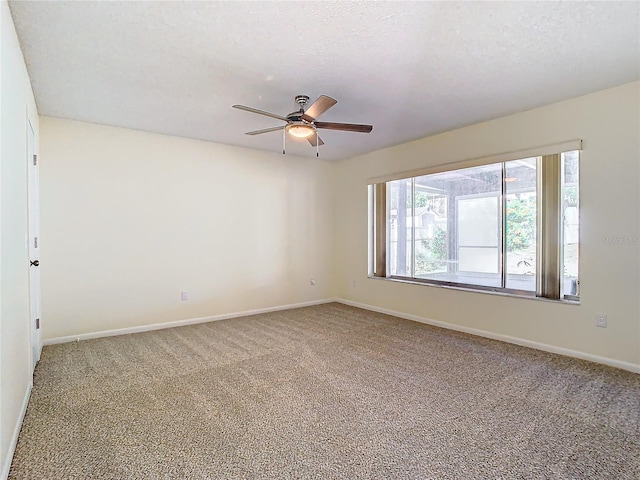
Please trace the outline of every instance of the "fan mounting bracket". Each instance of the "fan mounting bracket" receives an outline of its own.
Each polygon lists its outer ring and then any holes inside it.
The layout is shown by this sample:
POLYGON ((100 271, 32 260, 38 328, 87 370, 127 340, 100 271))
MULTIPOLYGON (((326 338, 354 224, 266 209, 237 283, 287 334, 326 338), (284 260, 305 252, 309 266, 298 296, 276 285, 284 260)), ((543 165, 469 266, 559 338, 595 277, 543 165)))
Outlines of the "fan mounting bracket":
POLYGON ((310 98, 309 96, 305 95, 298 95, 295 97, 295 101, 299 106, 300 104, 301 109, 304 109, 304 106, 309 102, 310 98))

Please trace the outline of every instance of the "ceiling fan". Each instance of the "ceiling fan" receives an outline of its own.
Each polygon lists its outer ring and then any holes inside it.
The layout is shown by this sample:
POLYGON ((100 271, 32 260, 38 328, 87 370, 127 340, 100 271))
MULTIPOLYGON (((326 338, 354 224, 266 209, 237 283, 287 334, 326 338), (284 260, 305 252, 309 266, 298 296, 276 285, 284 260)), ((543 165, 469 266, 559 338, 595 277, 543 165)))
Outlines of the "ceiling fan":
MULTIPOLYGON (((327 122, 322 122, 315 120, 323 113, 338 102, 334 99, 323 94, 305 110, 305 107, 309 101, 309 96, 305 95, 296 95, 295 102, 300 106, 299 110, 284 116, 260 110, 242 105, 233 105, 234 108, 274 118, 286 122, 285 125, 247 132, 246 135, 256 135, 276 131, 283 130, 283 142, 285 132, 297 138, 306 138, 312 146, 318 147, 324 143, 317 133, 317 129, 325 129, 364 133, 368 133, 372 131, 373 125, 327 122)), ((284 146, 283 153, 285 153, 284 146)))

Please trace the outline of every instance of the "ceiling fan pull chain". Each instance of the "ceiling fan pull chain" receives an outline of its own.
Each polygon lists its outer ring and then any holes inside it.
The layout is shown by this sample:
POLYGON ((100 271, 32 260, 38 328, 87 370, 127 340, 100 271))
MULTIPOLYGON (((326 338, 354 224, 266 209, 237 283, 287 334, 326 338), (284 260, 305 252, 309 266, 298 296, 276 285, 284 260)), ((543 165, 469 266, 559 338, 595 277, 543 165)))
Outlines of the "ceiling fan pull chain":
POLYGON ((319 158, 319 138, 316 133, 316 157, 319 158))
POLYGON ((283 155, 285 155, 286 137, 286 129, 283 129, 283 152, 282 150, 283 155))

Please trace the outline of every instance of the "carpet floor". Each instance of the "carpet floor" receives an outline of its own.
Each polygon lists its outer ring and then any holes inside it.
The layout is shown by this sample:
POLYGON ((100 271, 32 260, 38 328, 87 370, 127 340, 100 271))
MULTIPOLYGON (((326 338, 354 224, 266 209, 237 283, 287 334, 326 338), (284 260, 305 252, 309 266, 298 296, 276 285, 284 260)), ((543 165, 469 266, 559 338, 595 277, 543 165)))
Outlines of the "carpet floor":
POLYGON ((10 479, 571 479, 637 480, 640 476, 640 375, 333 303, 324 305, 170 329, 45 347, 35 373, 34 387, 10 472, 10 479))

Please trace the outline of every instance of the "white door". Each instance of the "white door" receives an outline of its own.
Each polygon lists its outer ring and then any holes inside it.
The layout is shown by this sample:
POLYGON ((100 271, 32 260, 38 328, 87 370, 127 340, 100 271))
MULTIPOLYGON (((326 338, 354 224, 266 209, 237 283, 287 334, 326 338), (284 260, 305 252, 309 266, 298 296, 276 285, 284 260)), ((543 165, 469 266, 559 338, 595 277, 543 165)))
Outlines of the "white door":
POLYGON ((28 208, 29 230, 28 234, 29 242, 29 269, 30 323, 32 358, 32 371, 40 357, 41 348, 39 335, 41 302, 40 298, 39 235, 39 181, 37 156, 35 150, 35 134, 31 122, 28 122, 27 134, 28 138, 28 146, 27 150, 28 160, 28 208))

